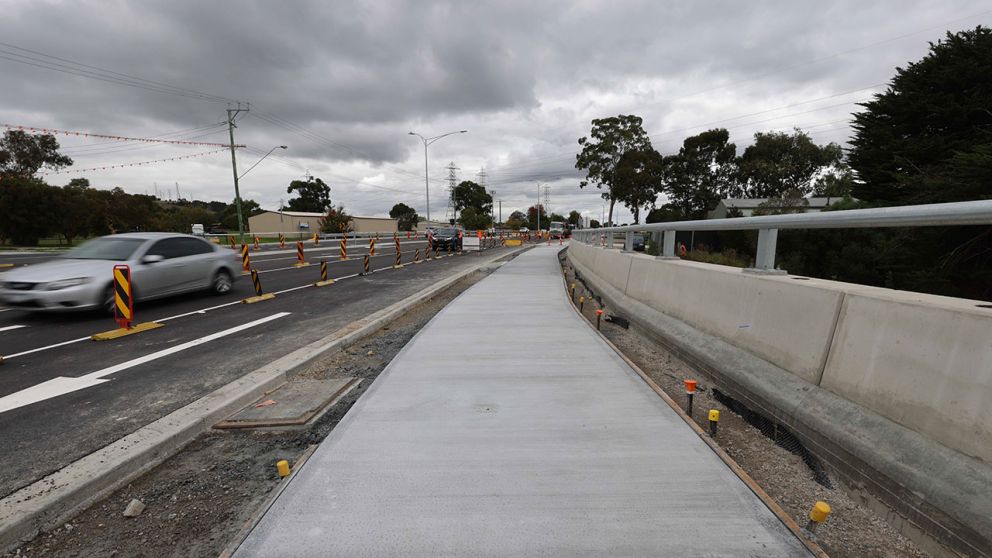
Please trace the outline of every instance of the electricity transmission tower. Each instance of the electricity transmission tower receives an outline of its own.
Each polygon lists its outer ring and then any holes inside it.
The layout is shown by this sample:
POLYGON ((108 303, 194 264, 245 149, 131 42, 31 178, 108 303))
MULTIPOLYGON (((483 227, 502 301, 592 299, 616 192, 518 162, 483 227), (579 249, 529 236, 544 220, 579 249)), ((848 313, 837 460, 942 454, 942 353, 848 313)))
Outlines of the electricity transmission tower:
POLYGON ((543 186, 544 210, 550 223, 551 208, 550 203, 550 186, 548 185, 543 186))
POLYGON ((448 187, 449 191, 448 200, 448 205, 445 218, 452 222, 457 220, 455 197, 455 191, 457 184, 457 172, 459 169, 452 161, 446 168, 448 171, 448 187))

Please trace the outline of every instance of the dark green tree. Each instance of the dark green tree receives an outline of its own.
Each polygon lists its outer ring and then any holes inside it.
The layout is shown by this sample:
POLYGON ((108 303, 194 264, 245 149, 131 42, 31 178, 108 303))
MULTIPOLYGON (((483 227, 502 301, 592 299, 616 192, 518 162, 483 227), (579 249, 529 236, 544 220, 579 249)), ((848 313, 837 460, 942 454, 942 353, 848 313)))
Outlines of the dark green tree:
POLYGON ((590 223, 590 228, 600 228, 601 225, 599 221, 591 218, 590 223))
POLYGON ((93 216, 98 210, 90 193, 90 184, 87 178, 74 178, 54 196, 51 208, 53 224, 70 246, 77 237, 90 235, 93 228, 93 216))
POLYGON ((531 230, 535 230, 548 228, 549 224, 549 220, 543 204, 539 206, 535 205, 528 208, 527 213, 527 222, 526 226, 531 230), (538 206, 540 209, 540 218, 538 221, 538 206), (541 227, 537 227, 539 223, 541 227))
POLYGON ((52 219, 39 212, 38 208, 52 207, 55 199, 56 189, 35 178, 9 175, 2 179, 0 187, 0 239, 5 241, 9 239, 13 244, 23 246, 34 246, 38 244, 39 239, 51 233, 55 224, 52 219))
POLYGON ((671 205, 681 217, 677 220, 705 218, 707 212, 715 208, 720 199, 733 196, 737 193, 736 182, 737 169, 736 144, 729 142, 729 132, 725 129, 712 129, 697 135, 686 138, 678 154, 666 157, 664 161, 664 190, 668 195, 671 205))
POLYGON ((516 210, 509 216, 506 222, 506 226, 513 230, 519 230, 521 227, 528 226, 528 222, 527 217, 523 212, 516 210))
POLYGON ((794 133, 778 132, 758 132, 754 134, 754 143, 745 150, 738 162, 739 169, 737 195, 728 197, 768 198, 781 197, 786 191, 797 190, 805 197, 813 192, 812 179, 822 171, 840 165, 844 153, 838 144, 832 143, 825 146, 816 145, 804 131, 795 128, 794 133))
MULTIPOLYGON (((238 228, 237 217, 237 209, 234 200, 223 209, 223 210, 218 216, 218 220, 226 230, 237 232, 238 228)), ((256 201, 249 199, 242 199, 242 207, 245 229, 247 231, 249 227, 248 218, 263 212, 260 206, 256 201)), ((258 231, 262 233, 267 231, 258 231)))
POLYGON ((581 225, 582 221, 582 217, 580 213, 575 210, 570 211, 568 216, 567 221, 570 225, 577 226, 581 225))
POLYGON ((579 139, 578 143, 582 146, 582 150, 576 157, 575 169, 587 171, 586 179, 579 182, 580 189, 592 183, 598 188, 607 188, 602 197, 609 201, 608 221, 612 222, 614 206, 618 198, 614 188, 616 184, 616 171, 624 154, 630 151, 647 151, 652 150, 651 142, 642 126, 642 119, 634 115, 617 115, 619 116, 593 120, 590 135, 579 139))
POLYGON ((481 213, 474 207, 465 207, 462 211, 459 219, 463 227, 469 231, 489 229, 491 223, 491 219, 489 215, 485 213, 481 213))
POLYGON ((72 165, 72 159, 59 153, 59 144, 53 135, 45 134, 32 135, 20 130, 8 130, 0 140, 0 177, 17 177, 26 178, 30 177, 43 168, 50 170, 58 170, 72 165))
POLYGON ((631 210, 635 223, 640 223, 640 210, 645 207, 653 206, 662 187, 664 168, 664 159, 655 149, 628 151, 622 156, 616 170, 613 190, 616 198, 631 210))
POLYGON ((483 186, 471 181, 463 181, 456 186, 454 192, 455 211, 462 211, 467 208, 474 208, 478 214, 491 214, 493 201, 492 196, 487 192, 483 186))
POLYGON ((327 212, 331 206, 330 193, 330 187, 319 178, 308 176, 306 180, 293 180, 287 189, 287 193, 295 193, 299 196, 290 199, 287 208, 291 211, 322 213, 327 212))
POLYGON ((397 219, 398 223, 398 229, 402 231, 412 231, 418 223, 419 217, 416 211, 411 207, 403 203, 396 203, 388 213, 391 218, 397 219))
POLYGON ((854 186, 853 195, 858 199, 890 205, 901 205, 986 199, 992 196, 992 184, 986 180, 967 180, 982 174, 980 169, 986 165, 992 138, 992 31, 979 25, 973 30, 947 34, 944 39, 931 44, 928 55, 904 68, 898 68, 886 91, 863 104, 864 110, 854 116, 854 133, 848 160, 861 181, 854 186))

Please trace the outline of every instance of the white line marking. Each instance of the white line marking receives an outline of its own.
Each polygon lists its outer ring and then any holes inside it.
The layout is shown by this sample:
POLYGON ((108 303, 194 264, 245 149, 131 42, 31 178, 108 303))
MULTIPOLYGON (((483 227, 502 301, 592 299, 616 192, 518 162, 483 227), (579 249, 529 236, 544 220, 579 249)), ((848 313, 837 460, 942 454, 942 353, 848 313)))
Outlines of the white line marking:
POLYGON ((22 325, 14 325, 12 326, 0 327, 0 332, 8 331, 23 328, 28 326, 22 325))
POLYGON ((5 360, 41 351, 55 348, 88 340, 90 340, 89 336, 79 338, 33 349, 27 350, 22 352, 4 356, 5 360))
POLYGON ((28 388, 0 398, 0 413, 5 412, 109 381, 103 378, 112 374, 159 359, 164 357, 280 318, 289 315, 289 312, 281 312, 168 348, 78 377, 57 377, 28 388))

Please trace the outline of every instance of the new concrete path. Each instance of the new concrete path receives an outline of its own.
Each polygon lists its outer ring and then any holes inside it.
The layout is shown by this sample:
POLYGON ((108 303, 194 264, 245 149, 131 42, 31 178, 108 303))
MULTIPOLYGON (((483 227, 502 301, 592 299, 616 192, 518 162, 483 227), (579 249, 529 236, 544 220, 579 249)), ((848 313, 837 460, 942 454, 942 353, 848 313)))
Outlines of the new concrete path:
POLYGON ((521 255, 447 305, 398 355, 296 475, 239 549, 235 556, 615 556, 810 556, 803 546, 695 434, 570 308, 557 264, 557 247, 541 247, 521 255))

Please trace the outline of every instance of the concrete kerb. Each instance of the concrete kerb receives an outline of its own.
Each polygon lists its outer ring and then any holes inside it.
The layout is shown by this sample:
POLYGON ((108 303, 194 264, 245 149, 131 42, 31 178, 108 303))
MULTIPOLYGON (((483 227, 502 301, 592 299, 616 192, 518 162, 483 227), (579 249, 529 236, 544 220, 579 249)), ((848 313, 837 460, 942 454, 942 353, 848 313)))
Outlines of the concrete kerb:
POLYGON ((374 332, 418 306, 431 300, 471 274, 530 248, 523 247, 480 262, 432 286, 424 291, 351 323, 321 339, 294 351, 248 374, 37 481, 0 500, 0 554, 32 539, 39 533, 56 527, 86 508, 166 460, 222 419, 282 384, 305 366, 324 354, 352 343, 374 332))
POLYGON ((807 382, 737 347, 653 309, 621 292, 573 257, 568 260, 580 276, 605 302, 653 337, 674 354, 717 381, 721 388, 754 409, 791 429, 813 453, 825 461, 851 486, 865 490, 894 510, 915 528, 902 531, 935 554, 948 554, 947 549, 912 534, 922 533, 969 555, 992 555, 992 502, 984 496, 988 486, 992 486, 992 468, 964 455, 949 449, 855 404, 807 382))

